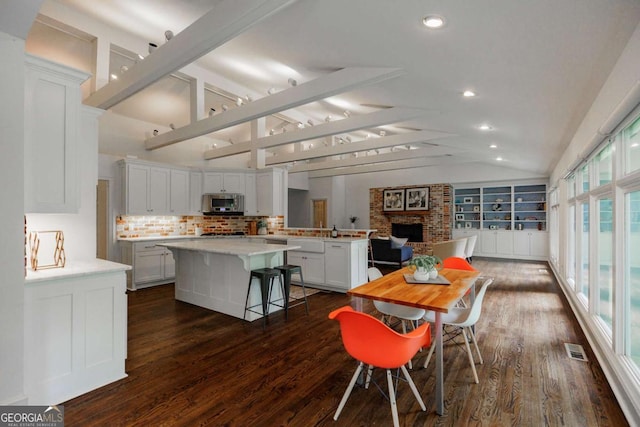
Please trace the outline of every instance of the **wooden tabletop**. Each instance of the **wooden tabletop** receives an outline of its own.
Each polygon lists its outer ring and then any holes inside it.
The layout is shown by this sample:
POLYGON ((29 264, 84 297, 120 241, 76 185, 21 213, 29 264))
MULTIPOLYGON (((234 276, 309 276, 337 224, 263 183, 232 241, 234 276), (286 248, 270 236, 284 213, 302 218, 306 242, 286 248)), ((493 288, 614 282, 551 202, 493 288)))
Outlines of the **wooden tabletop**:
POLYGON ((346 293, 352 296, 366 298, 447 313, 465 294, 473 285, 475 279, 481 274, 477 271, 471 271, 451 269, 443 269, 438 273, 446 278, 452 283, 448 285, 406 284, 403 274, 412 274, 410 268, 406 267, 352 289, 346 293))

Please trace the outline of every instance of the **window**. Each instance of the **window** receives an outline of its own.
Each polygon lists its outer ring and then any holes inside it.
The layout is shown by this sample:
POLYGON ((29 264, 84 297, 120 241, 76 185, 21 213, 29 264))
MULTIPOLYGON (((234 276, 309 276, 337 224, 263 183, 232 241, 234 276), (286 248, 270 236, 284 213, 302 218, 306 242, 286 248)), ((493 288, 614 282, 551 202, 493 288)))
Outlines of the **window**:
POLYGON ((585 193, 589 192, 590 188, 589 173, 589 165, 587 162, 582 168, 580 172, 581 192, 581 193, 585 193))
POLYGON ((596 308, 596 313, 602 320, 608 329, 609 336, 611 336, 612 325, 613 307, 612 295, 613 289, 613 266, 612 262, 613 254, 613 229, 612 225, 613 215, 613 200, 609 197, 604 197, 598 200, 597 207, 597 214, 599 218, 597 240, 597 263, 598 273, 597 280, 594 280, 594 284, 598 289, 598 298, 596 308))
POLYGON ((590 220, 589 203, 588 202, 582 202, 580 206, 582 223, 581 221, 580 250, 580 267, 578 281, 578 287, 579 291, 583 296, 588 306, 589 296, 589 246, 590 240, 589 242, 590 233, 589 235, 590 220))
POLYGON ((640 169, 640 117, 623 131, 624 135, 625 159, 625 172, 630 173, 640 169))
POLYGON ((576 194, 575 187, 575 177, 576 176, 572 175, 566 180, 567 182, 567 191, 568 199, 570 199, 574 198, 576 194))
POLYGON ((550 261, 557 266, 559 259, 559 238, 558 240, 559 232, 559 209, 557 189, 553 189, 549 195, 549 201, 551 206, 549 218, 550 238, 550 261))
POLYGON ((567 248, 567 281, 574 287, 574 291, 577 291, 576 284, 576 208, 575 204, 569 205, 568 214, 568 219, 567 223, 568 225, 567 248))
POLYGON ((609 143, 598 153, 595 159, 595 163, 597 171, 597 185, 604 185, 610 183, 612 179, 612 145, 609 143))
POLYGON ((625 251, 625 279, 626 301, 624 313, 625 322, 627 327, 625 332, 627 353, 635 365, 640 369, 640 258, 638 255, 640 252, 640 191, 635 191, 625 194, 625 229, 624 233, 625 251))

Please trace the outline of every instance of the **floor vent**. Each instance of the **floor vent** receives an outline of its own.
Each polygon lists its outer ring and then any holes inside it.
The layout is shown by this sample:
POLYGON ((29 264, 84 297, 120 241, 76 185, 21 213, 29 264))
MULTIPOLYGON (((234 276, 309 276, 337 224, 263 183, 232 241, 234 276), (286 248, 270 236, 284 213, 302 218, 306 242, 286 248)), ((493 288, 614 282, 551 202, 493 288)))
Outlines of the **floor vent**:
POLYGON ((564 343, 567 354, 570 359, 584 361, 588 361, 584 349, 581 345, 578 344, 564 343))

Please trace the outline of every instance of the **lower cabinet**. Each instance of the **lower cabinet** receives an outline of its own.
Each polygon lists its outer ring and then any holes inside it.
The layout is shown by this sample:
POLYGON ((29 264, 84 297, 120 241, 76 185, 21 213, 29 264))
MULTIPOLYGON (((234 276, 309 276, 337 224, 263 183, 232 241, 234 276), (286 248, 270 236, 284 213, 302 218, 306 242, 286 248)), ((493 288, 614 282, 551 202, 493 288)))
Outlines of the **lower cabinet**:
POLYGON ((513 255, 513 241, 512 232, 508 231, 483 231, 480 235, 482 255, 498 257, 503 256, 509 256, 513 255))
MULTIPOLYGON (((526 230, 522 231, 518 230, 514 231, 498 230, 475 230, 467 234, 477 234, 478 238, 474 252, 474 256, 521 259, 540 260, 546 260, 548 256, 548 233, 545 231, 530 231, 526 230)), ((453 233, 453 238, 457 238, 468 237, 464 230, 455 230, 453 233)))
POLYGON ((24 292, 24 389, 30 405, 49 405, 58 404, 125 377, 125 362, 127 350, 127 300, 124 268, 107 272, 102 265, 94 270, 89 269, 81 274, 67 277, 61 276, 25 283, 24 292))
POLYGON ((548 233, 543 231, 516 231, 514 234, 514 254, 520 257, 524 257, 534 259, 546 259, 548 252, 547 248, 548 242, 548 233))
POLYGON ((287 255, 289 264, 298 265, 302 267, 305 284, 316 288, 342 292, 346 292, 350 289, 367 282, 367 240, 341 241, 335 241, 328 239, 324 241, 324 253, 299 251, 289 251, 287 255))
POLYGON ((323 284, 325 281, 325 257, 323 253, 304 252, 296 251, 288 251, 287 258, 289 264, 301 266, 305 283, 306 284, 323 284))
POLYGON ((133 242, 122 241, 121 262, 132 266, 131 272, 127 279, 127 285, 128 289, 133 290, 151 286, 169 283, 175 279, 175 261, 172 253, 169 249, 156 245, 162 241, 144 242, 133 242))

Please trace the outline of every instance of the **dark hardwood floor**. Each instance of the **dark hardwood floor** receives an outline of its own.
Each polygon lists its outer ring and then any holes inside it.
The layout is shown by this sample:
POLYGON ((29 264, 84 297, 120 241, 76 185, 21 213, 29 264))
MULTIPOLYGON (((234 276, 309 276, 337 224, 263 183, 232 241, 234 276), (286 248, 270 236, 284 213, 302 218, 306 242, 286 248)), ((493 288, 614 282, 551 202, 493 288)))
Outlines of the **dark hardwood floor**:
MULTIPOLYGON (((261 321, 249 323, 174 300, 172 284, 129 293, 127 378, 64 403, 66 426, 168 426, 172 425, 251 426, 351 426, 392 425, 389 404, 376 388, 354 390, 338 421, 332 418, 356 364, 343 349, 337 322, 328 320, 327 315, 331 310, 350 303, 350 298, 342 294, 321 292, 310 297, 310 315, 306 316, 302 306, 291 309, 287 323, 282 312, 272 315, 264 332, 261 321)), ((546 263, 494 261, 475 258, 474 267, 496 280, 487 292, 477 333, 485 363, 477 366, 480 383, 475 385, 463 347, 445 345, 445 415, 435 414, 433 364, 422 370, 426 350, 416 356, 411 374, 427 406, 423 413, 406 384, 400 384, 398 398, 399 423, 404 426, 442 425, 517 426, 622 426, 628 425, 598 364, 546 263), (588 363, 567 358, 564 342, 579 343, 587 349, 588 363)), ((386 389, 383 372, 377 372, 377 377, 386 389)), ((367 311, 374 312, 372 305, 366 302, 367 311)))

